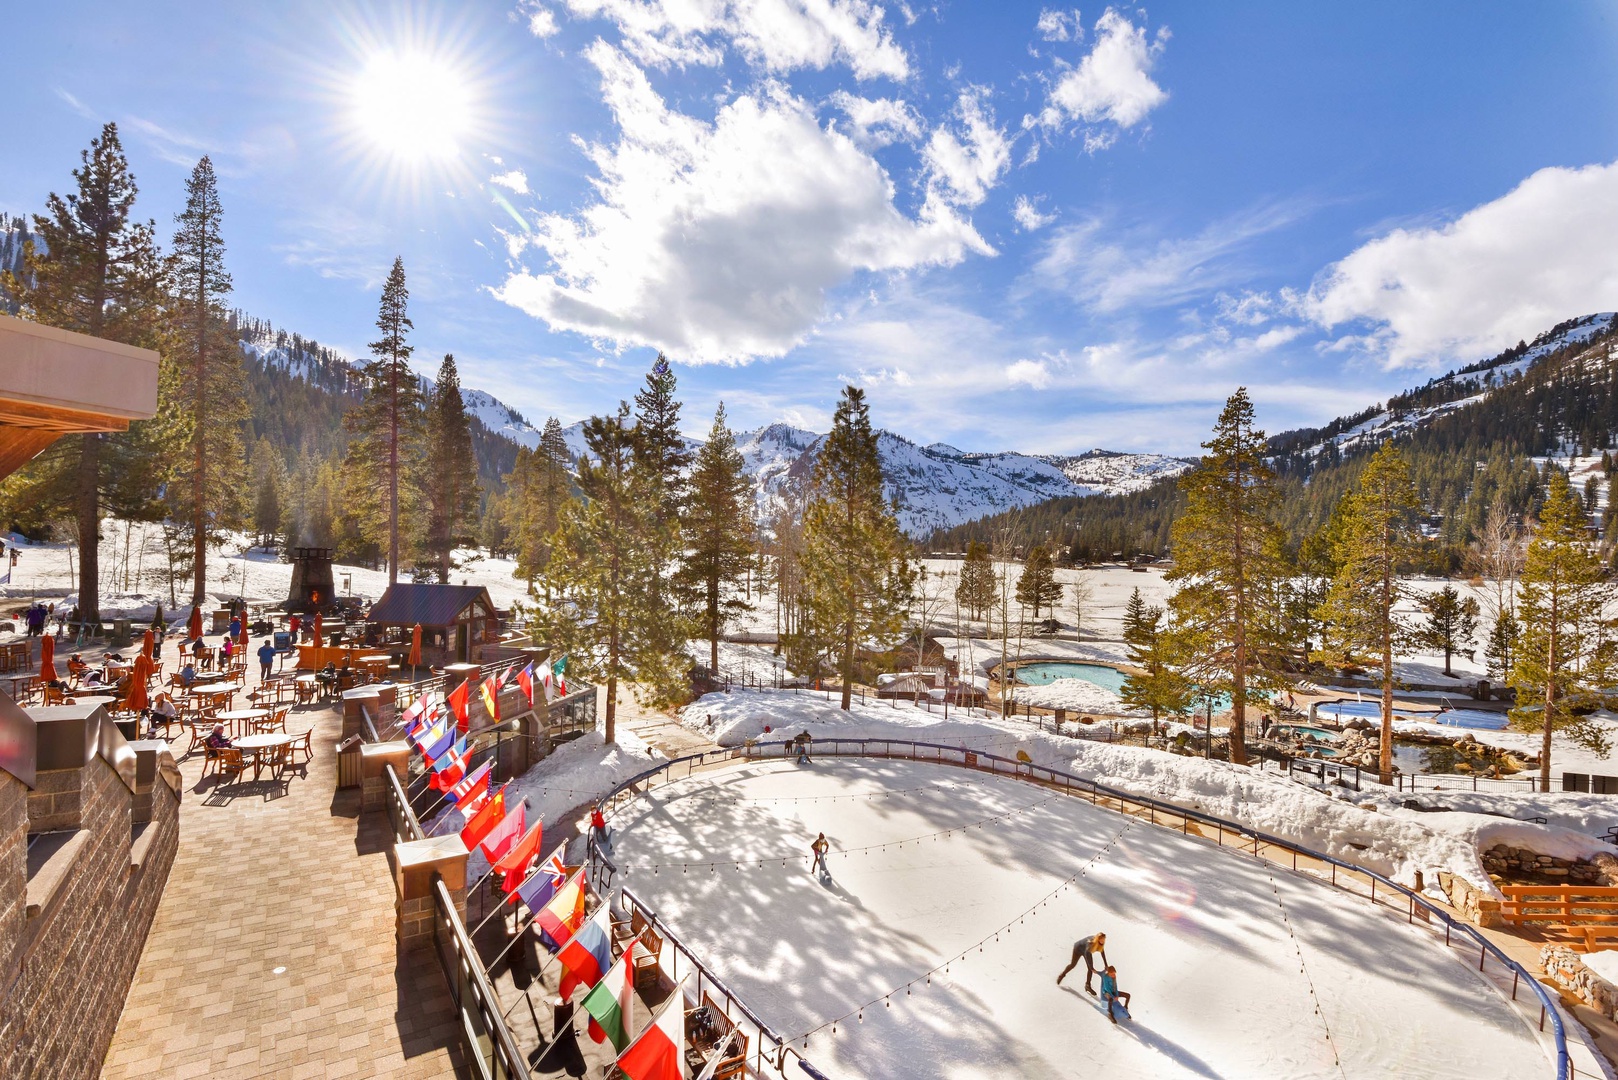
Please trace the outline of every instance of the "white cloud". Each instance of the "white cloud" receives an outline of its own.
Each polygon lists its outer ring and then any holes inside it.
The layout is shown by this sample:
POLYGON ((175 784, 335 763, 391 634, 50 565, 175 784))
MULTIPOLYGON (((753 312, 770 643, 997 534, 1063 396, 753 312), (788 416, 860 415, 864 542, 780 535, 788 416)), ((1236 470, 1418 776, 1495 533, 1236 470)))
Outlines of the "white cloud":
POLYGON ((1257 336, 1252 342, 1252 347, 1259 351, 1267 351, 1294 340, 1305 332, 1305 327, 1296 325, 1274 327, 1257 336))
POLYGON ((1036 231, 1055 220, 1056 214, 1042 214, 1035 201, 1025 195, 1019 194, 1014 203, 1013 214, 1018 226, 1025 232, 1036 231))
POLYGON ((525 5, 528 15, 528 29, 535 37, 547 38, 556 34, 559 29, 553 12, 547 8, 536 3, 530 3, 525 5))
POLYGON ((958 97, 954 111, 962 129, 959 135, 945 126, 936 127, 922 153, 927 170, 929 200, 971 207, 981 203, 1010 165, 1010 145, 1003 130, 997 126, 984 89, 975 87, 962 92, 958 97))
POLYGON ((1076 68, 1069 68, 1058 75, 1037 122, 1048 128, 1059 128, 1078 122, 1092 125, 1109 124, 1115 127, 1086 133, 1086 148, 1092 151, 1111 144, 1118 130, 1133 127, 1167 99, 1167 93, 1150 77, 1170 35, 1164 27, 1149 41, 1144 26, 1138 27, 1110 7, 1096 22, 1096 43, 1076 68))
POLYGON ((597 170, 596 201, 575 215, 545 214, 528 243, 551 260, 545 272, 518 270, 494 294, 560 329, 618 343, 656 345, 690 362, 744 362, 752 357, 780 355, 805 339, 822 315, 825 293, 860 271, 900 270, 958 263, 969 252, 994 253, 972 226, 944 207, 930 204, 913 220, 894 207, 892 182, 877 162, 845 134, 820 125, 811 106, 774 81, 725 103, 711 124, 672 110, 652 88, 644 72, 618 50, 598 41, 585 54, 601 72, 603 95, 621 132, 616 143, 585 147, 597 170))
POLYGON ((846 64, 860 80, 880 76, 904 80, 910 73, 909 58, 885 27, 885 9, 869 0, 588 0, 564 0, 569 10, 577 16, 607 18, 620 29, 625 49, 643 63, 660 67, 694 65, 713 66, 723 61, 727 41, 752 65, 775 74, 803 68, 824 69, 835 63, 846 64))
POLYGON ((504 173, 498 174, 490 177, 490 183, 503 187, 519 195, 526 195, 531 193, 526 175, 521 169, 514 168, 504 173))
POLYGON ((1045 362, 1023 359, 1008 365, 1004 372, 1007 382, 1012 385, 1025 385, 1033 389, 1045 389, 1051 382, 1050 372, 1045 362))
POLYGON ((1083 28, 1079 10, 1042 9, 1035 26, 1044 41, 1061 42, 1082 40, 1083 28))
POLYGON ((1087 307, 1102 312, 1151 308, 1187 302, 1250 278, 1253 270, 1240 259, 1249 241, 1297 221, 1306 208, 1300 203, 1269 204, 1214 223, 1192 237, 1161 239, 1139 230, 1115 230, 1097 218, 1057 228, 1046 242, 1043 254, 1023 283, 1023 288, 1049 290, 1072 296, 1087 307))
POLYGON ((921 118, 914 108, 901 99, 869 99, 840 90, 832 94, 832 103, 849 118, 852 136, 860 145, 871 148, 880 148, 897 141, 912 141, 920 137, 922 126, 921 118))
POLYGON ((1395 230, 1365 244, 1323 272, 1302 302, 1313 321, 1329 329, 1348 324, 1368 326, 1368 332, 1344 343, 1370 353, 1390 367, 1474 358, 1511 345, 1569 317, 1613 309, 1618 295, 1618 248, 1611 239, 1618 234, 1618 163, 1577 168, 1548 167, 1529 176, 1512 191, 1441 226, 1395 230))

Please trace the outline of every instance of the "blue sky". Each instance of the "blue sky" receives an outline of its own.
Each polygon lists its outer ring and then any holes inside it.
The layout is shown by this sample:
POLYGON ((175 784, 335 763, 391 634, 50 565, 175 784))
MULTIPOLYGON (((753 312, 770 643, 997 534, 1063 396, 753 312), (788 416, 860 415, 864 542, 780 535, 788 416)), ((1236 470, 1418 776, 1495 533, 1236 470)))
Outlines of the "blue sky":
POLYGON ((781 420, 823 430, 843 381, 867 385, 877 422, 913 439, 983 450, 1196 449, 1225 395, 1245 383, 1271 431, 1326 420, 1576 315, 1618 307, 1618 12, 1606 4, 1207 4, 1058 8, 1037 4, 760 0, 540 0, 422 4, 148 2, 137 4, 8 4, 8 152, 0 157, 0 210, 30 213, 67 186, 79 152, 107 119, 118 123, 142 191, 137 210, 168 235, 189 166, 206 151, 219 169, 236 303, 254 314, 358 356, 370 338, 380 283, 395 254, 406 262, 420 368, 454 351, 467 384, 492 391, 530 417, 575 420, 630 396, 659 346, 676 362, 694 435, 722 397, 737 428, 781 420))

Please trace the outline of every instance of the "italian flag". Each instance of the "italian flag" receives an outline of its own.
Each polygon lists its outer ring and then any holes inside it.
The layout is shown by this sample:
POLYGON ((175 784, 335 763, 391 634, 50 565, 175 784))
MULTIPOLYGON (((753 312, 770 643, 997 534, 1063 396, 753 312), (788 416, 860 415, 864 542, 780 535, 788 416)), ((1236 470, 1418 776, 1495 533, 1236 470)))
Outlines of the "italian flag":
POLYGON ((683 981, 666 1002, 654 1022, 618 1057, 617 1066, 631 1080, 684 1080, 684 1001, 683 981))
POLYGON ((633 1025, 634 980, 633 958, 639 942, 632 940, 622 955, 584 999, 583 1007, 591 1018, 588 1028, 591 1038, 598 1043, 610 1040, 616 1053, 622 1053, 629 1042, 629 1031, 633 1025))

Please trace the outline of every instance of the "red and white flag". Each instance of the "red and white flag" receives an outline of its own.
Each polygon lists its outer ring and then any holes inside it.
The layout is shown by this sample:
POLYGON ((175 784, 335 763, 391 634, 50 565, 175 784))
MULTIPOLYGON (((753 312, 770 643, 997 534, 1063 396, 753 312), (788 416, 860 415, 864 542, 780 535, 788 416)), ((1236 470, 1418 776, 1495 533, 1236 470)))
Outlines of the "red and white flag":
POLYGON ((684 999, 683 982, 665 1003, 653 1022, 617 1059, 618 1068, 632 1080, 684 1080, 684 999))
POLYGON ((520 803, 514 812, 509 812, 481 839, 481 846, 485 856, 491 864, 495 863, 505 855, 520 839, 526 827, 525 815, 526 803, 520 803))

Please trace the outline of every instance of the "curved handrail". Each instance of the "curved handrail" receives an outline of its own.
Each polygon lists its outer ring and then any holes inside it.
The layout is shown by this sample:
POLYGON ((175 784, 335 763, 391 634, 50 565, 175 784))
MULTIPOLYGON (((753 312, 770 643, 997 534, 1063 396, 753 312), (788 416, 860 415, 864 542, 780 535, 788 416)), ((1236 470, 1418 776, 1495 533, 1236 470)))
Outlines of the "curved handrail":
MULTIPOLYGON (((901 740, 824 738, 814 740, 814 753, 836 756, 865 756, 873 743, 884 748, 882 753, 869 752, 869 756, 892 758, 894 748, 909 748, 911 759, 978 769, 966 761, 967 754, 979 761, 1004 764, 1013 778, 1037 780, 1040 775, 1070 788, 1075 785, 1092 794, 1165 812, 1183 820, 1193 820, 1255 840, 1255 855, 1259 844, 1280 848, 1365 877, 1408 899, 1413 913, 1418 904, 1428 917, 1437 916, 1449 932, 1460 933, 1487 954, 1492 956, 1518 979, 1526 979, 1551 1023, 1556 1055, 1556 1080, 1570 1080, 1571 1068, 1565 1028, 1556 1004, 1544 986, 1529 972, 1469 924, 1455 918, 1414 891, 1374 871, 1237 822, 1147 796, 1129 792, 1052 768, 980 751, 933 743, 901 740), (934 758, 915 758, 917 748, 939 752, 934 758), (944 758, 943 753, 962 755, 960 763, 944 758), (853 754, 841 753, 844 746, 856 748, 853 754)), ((705 764, 711 758, 764 759, 772 749, 787 755, 793 744, 784 740, 778 743, 754 743, 718 751, 706 751, 668 761, 622 782, 597 801, 597 809, 605 811, 616 797, 642 782, 683 763, 705 764)), ((591 853, 605 863, 611 873, 617 873, 617 866, 591 839, 591 853)), ((991 774, 1005 775, 990 767, 991 774)))

